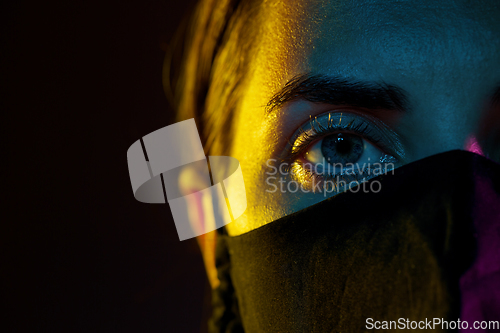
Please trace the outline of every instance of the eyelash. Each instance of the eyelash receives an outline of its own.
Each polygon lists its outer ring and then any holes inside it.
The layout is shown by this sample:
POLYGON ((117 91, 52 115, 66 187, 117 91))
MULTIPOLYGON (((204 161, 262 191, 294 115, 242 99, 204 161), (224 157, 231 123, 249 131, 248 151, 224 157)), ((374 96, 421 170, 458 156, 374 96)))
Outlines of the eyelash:
POLYGON ((317 182, 327 180, 334 181, 334 186, 337 186, 337 180, 345 181, 347 183, 354 181, 358 181, 369 175, 370 169, 366 169, 364 173, 351 175, 346 179, 344 175, 339 179, 339 175, 318 175, 302 166, 306 162, 302 160, 302 155, 316 142, 330 135, 338 133, 347 133, 357 135, 363 139, 371 142, 385 152, 390 151, 390 147, 386 144, 381 136, 374 134, 369 123, 365 121, 358 119, 353 115, 349 115, 354 117, 347 125, 342 125, 342 113, 340 113, 340 120, 338 124, 333 122, 332 113, 329 114, 327 125, 323 126, 316 117, 309 120, 310 130, 307 132, 302 129, 304 126, 299 129, 299 133, 296 135, 293 143, 289 143, 289 147, 285 158, 282 159, 282 163, 286 163, 288 171, 305 181, 309 181, 313 180, 317 182))

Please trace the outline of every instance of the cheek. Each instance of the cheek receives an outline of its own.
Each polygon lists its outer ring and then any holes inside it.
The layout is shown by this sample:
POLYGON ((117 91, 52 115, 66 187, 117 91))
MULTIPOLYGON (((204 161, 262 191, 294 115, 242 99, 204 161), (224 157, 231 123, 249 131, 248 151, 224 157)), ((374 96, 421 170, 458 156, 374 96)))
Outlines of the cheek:
MULTIPOLYGON (((240 163, 244 181, 246 194, 246 210, 244 214, 234 222, 226 226, 229 234, 235 236, 252 229, 271 218, 270 214, 278 204, 271 202, 277 198, 267 192, 265 174, 267 172, 266 165, 270 149, 260 121, 257 112, 247 112, 243 111, 237 117, 233 126, 233 138, 231 152, 231 156, 237 159, 240 163)), ((241 201, 238 205, 242 205, 241 201)))
POLYGON ((290 192, 286 187, 290 182, 290 176, 285 175, 288 171, 279 169, 279 160, 275 154, 279 151, 276 142, 282 140, 275 126, 270 122, 263 121, 258 113, 242 112, 239 116, 235 126, 231 152, 231 156, 237 159, 240 163, 245 185, 247 205, 245 213, 234 222, 228 225, 227 229, 230 235, 235 236, 249 231, 301 209, 304 203, 303 196, 290 192))

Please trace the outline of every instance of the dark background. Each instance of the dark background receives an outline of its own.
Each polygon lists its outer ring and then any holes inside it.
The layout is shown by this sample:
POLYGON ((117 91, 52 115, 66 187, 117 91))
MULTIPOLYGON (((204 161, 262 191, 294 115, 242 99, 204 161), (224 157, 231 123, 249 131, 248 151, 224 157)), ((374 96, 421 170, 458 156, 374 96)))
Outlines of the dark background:
POLYGON ((126 157, 127 148, 139 138, 174 121, 163 91, 161 76, 165 50, 174 30, 195 1, 158 1, 130 1, 118 2, 74 1, 44 2, 12 2, 2 4, 1 78, 2 150, 2 248, 1 252, 2 300, 8 312, 0 330, 10 332, 200 332, 205 330, 209 289, 203 270, 201 257, 195 240, 179 241, 168 205, 148 205, 135 201, 129 179, 126 157))

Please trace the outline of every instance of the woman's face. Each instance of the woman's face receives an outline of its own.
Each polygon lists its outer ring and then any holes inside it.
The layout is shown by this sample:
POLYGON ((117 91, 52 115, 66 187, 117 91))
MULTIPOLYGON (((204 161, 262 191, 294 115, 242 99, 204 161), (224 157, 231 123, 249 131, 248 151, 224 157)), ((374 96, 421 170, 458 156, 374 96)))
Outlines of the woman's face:
POLYGON ((247 206, 245 214, 226 227, 231 235, 238 235, 319 202, 341 190, 343 184, 338 180, 361 181, 383 171, 438 153, 455 149, 469 149, 474 137, 486 137, 484 119, 500 119, 490 115, 495 112, 492 99, 500 84, 500 4, 496 1, 437 1, 433 0, 411 1, 319 1, 308 0, 290 4, 284 1, 267 1, 261 11, 262 32, 238 113, 235 120, 231 155, 240 161, 246 186, 247 206), (339 179, 336 172, 326 170, 336 162, 347 167, 339 179), (371 163, 373 172, 358 169, 371 163), (288 89, 283 90, 289 81, 300 76, 288 89), (289 167, 279 170, 280 163, 289 167))

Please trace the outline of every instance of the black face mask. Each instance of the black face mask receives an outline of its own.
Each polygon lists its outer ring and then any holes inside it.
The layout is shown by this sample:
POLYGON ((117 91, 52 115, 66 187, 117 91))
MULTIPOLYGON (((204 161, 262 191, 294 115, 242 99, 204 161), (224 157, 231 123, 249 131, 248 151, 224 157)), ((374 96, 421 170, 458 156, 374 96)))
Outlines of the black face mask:
MULTIPOLYGON (((427 158, 394 170, 394 174, 376 177, 383 184, 379 193, 346 192, 237 237, 219 236, 217 252, 217 265, 221 286, 213 292, 214 308, 210 326, 211 332, 365 332, 368 318, 378 321, 430 321, 437 318, 448 321, 466 320, 470 328, 474 321, 500 320, 500 165, 476 154, 462 151, 452 151, 427 158)), ((439 331, 447 326, 437 325, 435 329, 439 331)))

